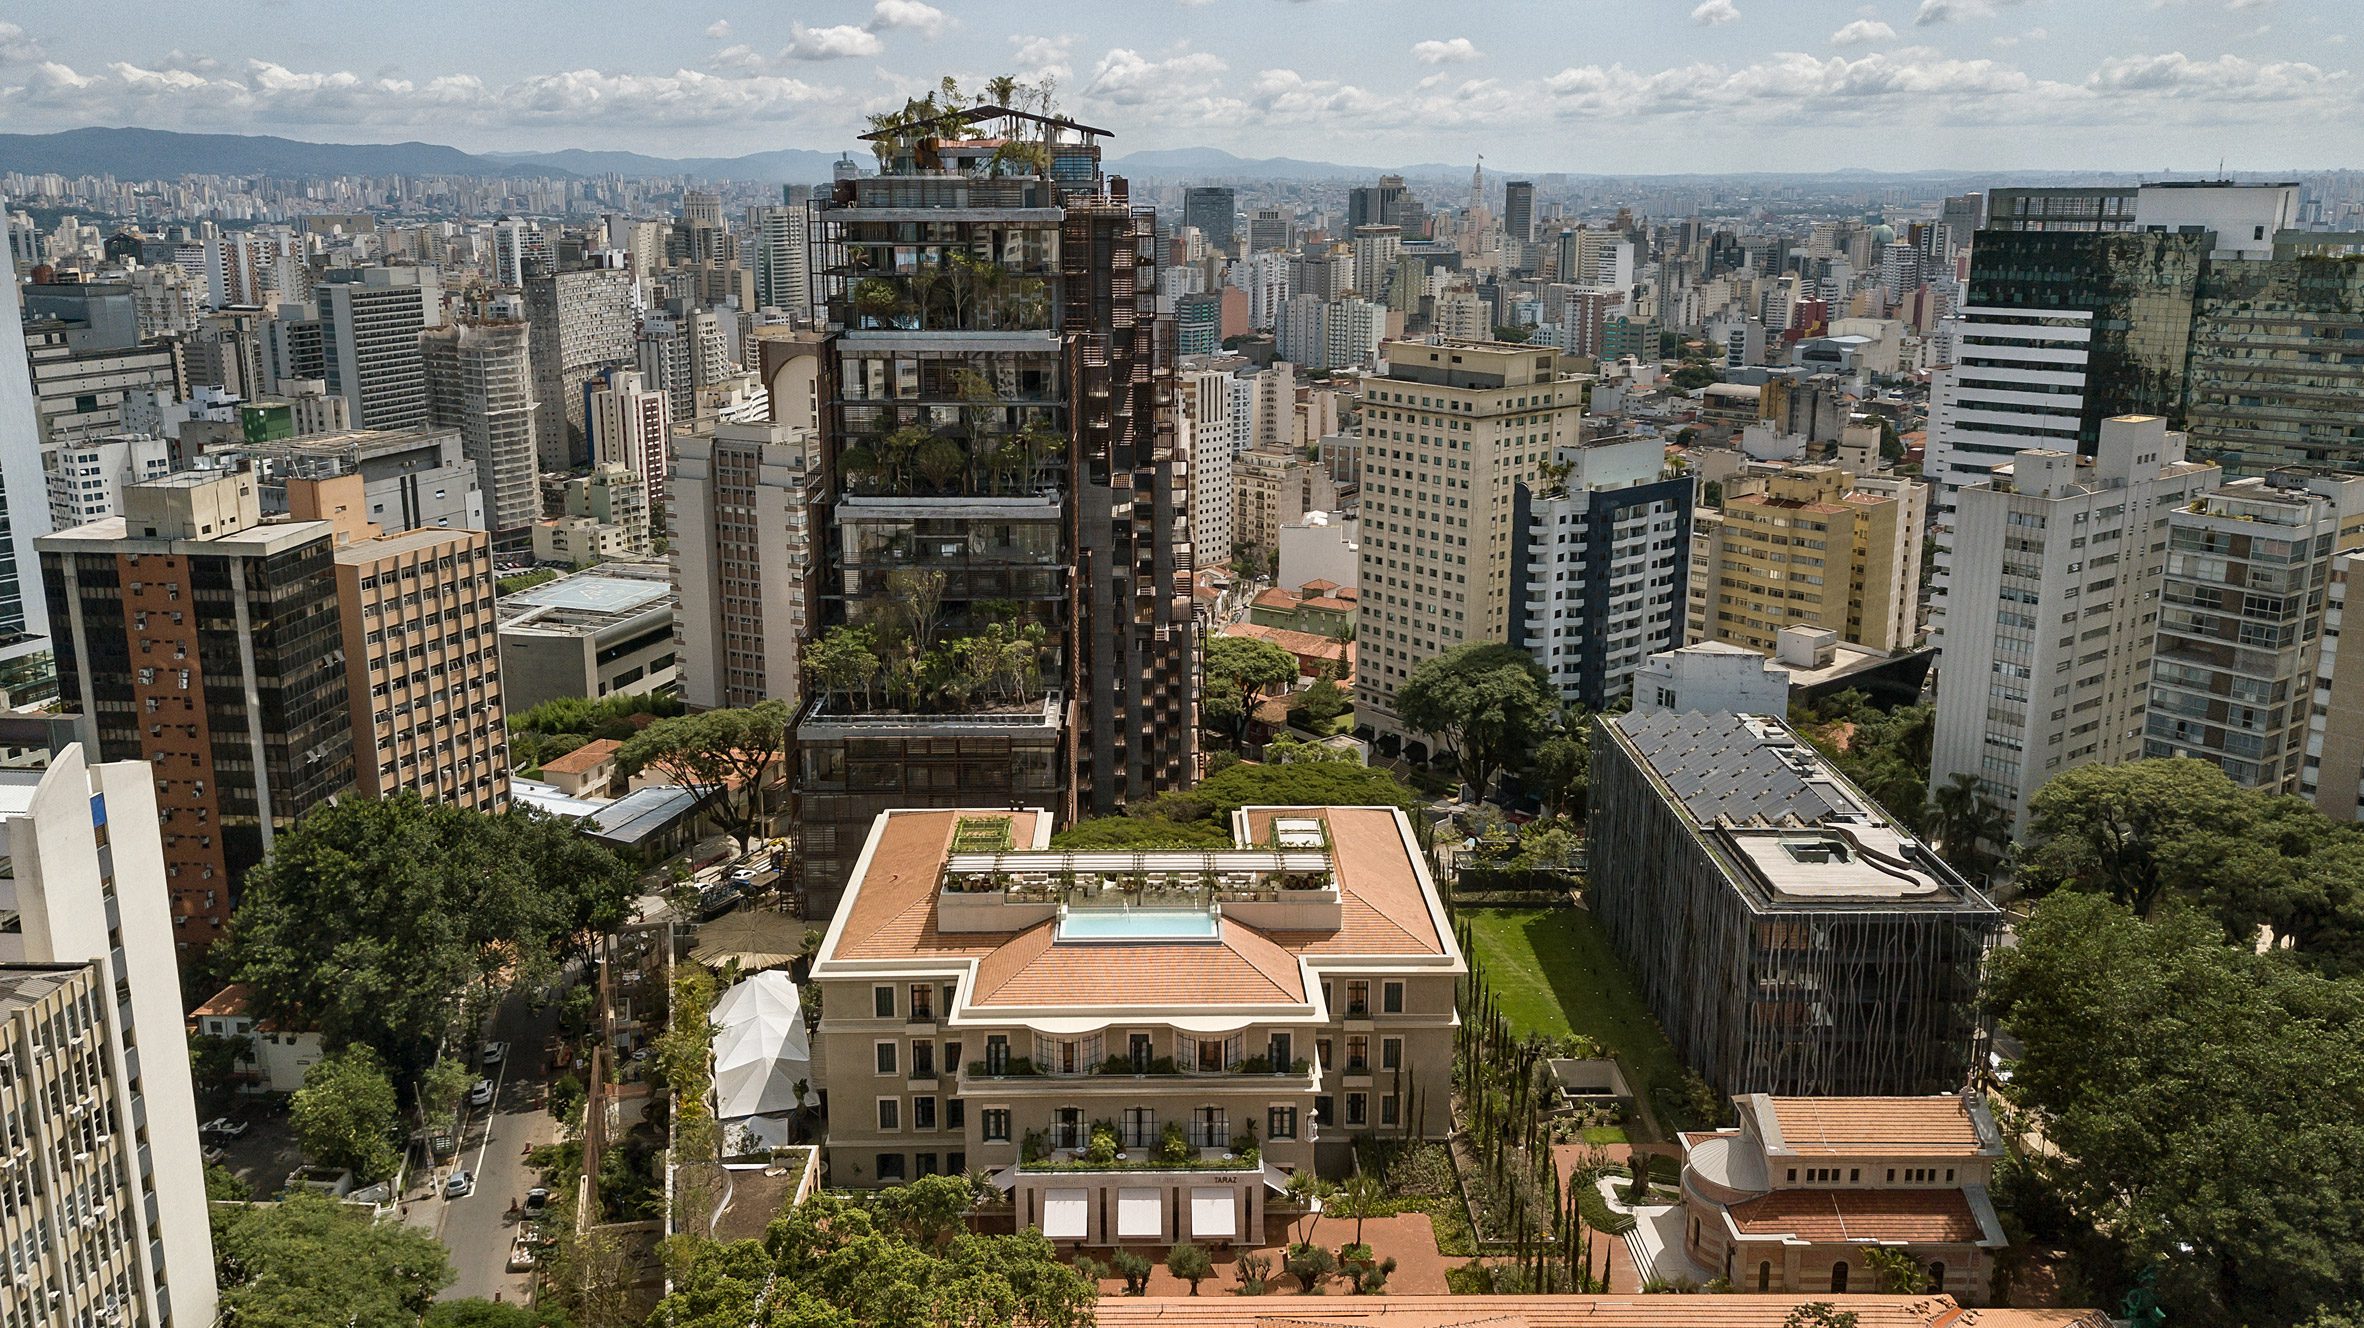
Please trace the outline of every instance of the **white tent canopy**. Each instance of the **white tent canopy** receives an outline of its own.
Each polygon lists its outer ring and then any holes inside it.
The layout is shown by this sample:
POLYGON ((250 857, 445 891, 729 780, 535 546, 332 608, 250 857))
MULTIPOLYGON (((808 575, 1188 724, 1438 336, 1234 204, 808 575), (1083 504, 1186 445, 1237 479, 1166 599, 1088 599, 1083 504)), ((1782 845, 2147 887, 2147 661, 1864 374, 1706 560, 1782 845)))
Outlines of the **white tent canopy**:
POLYGON ((810 1077, 811 1052, 798 987, 785 971, 760 973, 732 987, 718 999, 710 1017, 716 1032, 714 1043, 717 1118, 724 1121, 791 1111, 798 1107, 793 1085, 810 1077))

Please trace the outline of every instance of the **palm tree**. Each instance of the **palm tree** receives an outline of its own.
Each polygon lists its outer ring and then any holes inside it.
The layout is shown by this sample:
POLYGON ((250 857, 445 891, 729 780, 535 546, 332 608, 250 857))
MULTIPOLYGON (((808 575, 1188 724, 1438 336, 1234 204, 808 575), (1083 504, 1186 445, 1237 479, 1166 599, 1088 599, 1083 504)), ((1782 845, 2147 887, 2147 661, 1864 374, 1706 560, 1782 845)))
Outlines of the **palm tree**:
POLYGON ((1373 1213, 1384 1199, 1384 1188, 1378 1178, 1368 1173, 1358 1173, 1344 1183, 1340 1198, 1345 1208, 1345 1215, 1351 1215, 1355 1223, 1354 1245, 1363 1246, 1363 1223, 1365 1218, 1373 1213))

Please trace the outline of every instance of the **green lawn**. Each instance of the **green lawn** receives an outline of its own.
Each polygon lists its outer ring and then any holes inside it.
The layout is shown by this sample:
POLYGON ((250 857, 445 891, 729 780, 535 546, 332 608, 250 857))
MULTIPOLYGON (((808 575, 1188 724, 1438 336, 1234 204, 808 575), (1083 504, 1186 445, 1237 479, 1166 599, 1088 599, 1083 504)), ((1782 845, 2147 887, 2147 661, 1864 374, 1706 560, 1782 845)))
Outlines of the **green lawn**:
POLYGON ((1637 1096, 1658 1108, 1662 1129, 1688 1128, 1693 1122, 1665 1119, 1668 1103, 1680 1097, 1681 1069, 1670 1044, 1642 1001, 1591 914, 1576 908, 1505 909, 1465 908, 1458 914, 1471 925, 1476 956, 1512 1030, 1556 1036, 1573 1031, 1595 1039, 1620 1063, 1637 1096))

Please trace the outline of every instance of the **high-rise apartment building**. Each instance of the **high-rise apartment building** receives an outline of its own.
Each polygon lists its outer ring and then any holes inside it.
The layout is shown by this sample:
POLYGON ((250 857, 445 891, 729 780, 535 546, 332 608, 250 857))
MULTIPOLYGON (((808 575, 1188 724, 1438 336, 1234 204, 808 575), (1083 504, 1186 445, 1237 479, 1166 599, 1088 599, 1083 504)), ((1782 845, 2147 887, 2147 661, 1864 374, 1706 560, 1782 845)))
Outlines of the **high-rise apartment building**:
POLYGON ((1389 299, 1389 291, 1402 250, 1402 233, 1399 226, 1373 224, 1356 228, 1352 237, 1353 271, 1353 291, 1365 300, 1386 304, 1389 299))
POLYGON ((43 433, 19 309, 19 286, 11 264, 0 262, 0 661, 48 649, 47 603, 40 588, 37 539, 52 530, 43 457, 43 433))
POLYGON ((2355 610, 2353 621, 2364 624, 2364 553, 2335 553, 2326 586, 2326 606, 2313 686, 2299 791, 2324 815, 2342 823, 2364 821, 2364 644, 2342 649, 2343 641, 2364 639, 2346 635, 2351 604, 2355 610))
POLYGON ((996 800, 1051 807, 1059 818, 1105 813, 1188 781, 1192 773, 1194 627, 1187 458, 1178 431, 1171 325, 1155 316, 1155 218, 1099 173, 1098 131, 1070 121, 981 108, 956 115, 1037 142, 1040 165, 1012 170, 1008 151, 920 128, 881 132, 881 175, 840 180, 815 219, 815 267, 833 333, 815 346, 823 488, 816 539, 827 592, 813 627, 869 626, 888 659, 926 657, 1017 634, 997 686, 869 689, 838 688, 809 700, 798 722, 797 798, 808 894, 825 899, 841 886, 873 818, 888 807, 996 800), (998 268, 970 295, 932 275, 955 254, 998 268), (914 226, 930 238, 913 252, 914 226))
POLYGON ((2357 262, 2355 235, 2280 232, 2268 251, 2256 253, 2254 237, 2263 223, 2253 223, 2242 234, 2252 248, 2237 258, 2212 257, 2197 283, 2183 419, 2197 451, 2236 472, 2255 475, 2276 466, 2331 466, 2352 474, 2364 472, 2364 283, 2364 263, 2357 262))
POLYGON ((53 454, 48 479, 50 529, 65 529, 116 514, 121 489, 126 485, 160 477, 172 470, 172 445, 165 439, 128 433, 64 444, 53 454))
POLYGON ((2298 793, 2317 675, 2316 658, 2325 637, 2326 597, 2341 527, 2364 520, 2364 477, 2280 473, 2230 482, 2168 513, 2168 550, 2151 675, 2144 757, 2193 757, 2215 762, 2236 784, 2275 793, 2298 793))
POLYGON ((1938 692, 1930 787, 1943 788, 1961 773, 1977 777, 1983 792, 2011 814, 2013 836, 2024 825, 2028 801, 2042 784, 2065 769, 2136 759, 2142 755, 2173 510, 2218 487, 2221 469, 2185 459, 2183 435, 2169 432, 2158 416, 2105 420, 2094 457, 2047 449, 2027 449, 1959 496, 1954 595, 1962 609, 1945 641, 1945 681, 1938 692), (1972 623, 1968 606, 1993 606, 1972 623))
POLYGON ((1228 187, 1188 187, 1184 191, 1182 225, 1198 229, 1211 250, 1228 255, 1233 251, 1236 240, 1237 201, 1235 191, 1228 187))
POLYGON ((1349 233, 1365 225, 1396 225, 1411 233, 1412 229, 1407 225, 1407 211, 1411 201, 1402 175, 1382 175, 1377 185, 1356 187, 1349 191, 1347 225, 1349 233))
POLYGON ((1248 229, 1248 253, 1258 253, 1288 251, 1294 244, 1294 227, 1290 214, 1279 208, 1259 208, 1250 215, 1248 229))
POLYGON ((538 410, 536 422, 538 464, 546 472, 567 472, 589 460, 584 387, 592 377, 612 367, 635 364, 632 273, 620 267, 588 267, 530 276, 524 285, 538 410))
POLYGON ((122 515, 47 536, 38 543, 56 641, 61 700, 105 759, 149 761, 164 824, 164 872, 172 897, 176 943, 200 951, 217 938, 235 906, 237 882, 267 854, 275 834, 354 782, 346 668, 341 664, 332 528, 326 521, 262 524, 254 474, 246 471, 181 472, 124 490, 122 515))
POLYGON ((1559 447, 1541 468, 1536 486, 1522 494, 1524 532, 1510 640, 1533 655, 1559 699, 1599 712, 1632 695, 1634 676, 1652 654, 1683 647, 1694 483, 1688 475, 1668 475, 1664 444, 1655 437, 1614 437, 1559 447))
POLYGON ((1921 495, 1915 485, 1905 494, 1858 489, 1853 474, 1833 465, 1792 466, 1768 478, 1762 491, 1725 498, 1710 564, 1708 638, 1772 654, 1785 627, 1830 629, 1843 640, 1883 652, 1909 648, 1918 642, 1918 594, 1922 539, 1921 495))
POLYGON ((1437 339, 1388 343, 1384 373, 1362 383, 1363 438, 1357 692, 1357 714, 1383 736, 1403 732, 1394 716, 1394 692, 1418 664, 1464 641, 1509 641, 1526 549, 1516 498, 1522 487, 1533 492, 1554 452, 1578 442, 1584 387, 1559 375, 1557 352, 1492 341, 1437 339))
POLYGON ((1202 566, 1220 566, 1232 556, 1234 545, 1233 461, 1239 449, 1237 424, 1232 413, 1231 376, 1214 369, 1187 369, 1180 374, 1180 401, 1193 464, 1189 517, 1192 545, 1202 566))
POLYGON ((343 396, 356 426, 371 429, 410 429, 424 427, 432 419, 421 338, 424 331, 444 324, 440 284, 434 269, 374 267, 338 271, 316 289, 326 380, 329 390, 343 396))
POLYGON ((810 321, 812 308, 808 271, 807 208, 783 204, 754 208, 749 215, 750 244, 757 309, 777 309, 799 323, 810 321))
POLYGON ((821 495, 816 442, 810 431, 781 423, 723 423, 677 436, 670 486, 670 552, 679 604, 676 620, 682 697, 694 708, 743 707, 770 699, 800 706, 804 693, 799 652, 823 589, 813 577, 814 555, 810 516, 821 495))
POLYGON ((1503 221, 1506 235, 1514 243, 1523 245, 1533 240, 1533 229, 1535 186, 1531 180, 1509 180, 1505 185, 1503 221))
POLYGON ((673 417, 667 394, 644 386, 644 377, 638 370, 616 369, 599 376, 587 389, 586 419, 590 433, 592 465, 617 465, 642 478, 653 510, 660 508, 666 494, 668 424, 673 417))
POLYGON ((553 267, 551 249, 548 236, 537 222, 503 216, 493 222, 493 279, 496 285, 521 288, 531 272, 553 267))
POLYGON ((474 465, 488 528, 506 548, 529 541, 532 524, 540 515, 540 472, 536 447, 535 417, 538 410, 529 346, 531 333, 525 323, 457 320, 452 325, 422 333, 432 425, 459 430, 464 456, 474 465))
POLYGON ((2001 911, 1777 717, 1662 711, 1603 718, 1593 734, 1588 835, 1592 857, 1591 907, 1680 1058, 1721 1095, 1760 1093, 1845 1096, 1955 1093, 1984 1062, 1988 1035, 1977 1004, 1982 959, 2001 932, 2001 911))
POLYGON ((427 529, 385 535, 367 519, 359 476, 290 483, 291 516, 298 522, 327 522, 335 542, 334 565, 357 790, 381 798, 408 789, 428 800, 486 812, 501 812, 509 806, 505 714, 502 703, 490 538, 484 531, 427 529))
POLYGON ((139 761, 87 765, 80 743, 58 749, 43 769, 0 770, 0 905, 11 923, 0 935, 0 1092, 8 1103, 10 1202, 0 1218, 0 1321, 16 1324, 110 1324, 125 1328, 209 1328, 216 1320, 217 1287, 163 851, 155 785, 170 775, 139 761))

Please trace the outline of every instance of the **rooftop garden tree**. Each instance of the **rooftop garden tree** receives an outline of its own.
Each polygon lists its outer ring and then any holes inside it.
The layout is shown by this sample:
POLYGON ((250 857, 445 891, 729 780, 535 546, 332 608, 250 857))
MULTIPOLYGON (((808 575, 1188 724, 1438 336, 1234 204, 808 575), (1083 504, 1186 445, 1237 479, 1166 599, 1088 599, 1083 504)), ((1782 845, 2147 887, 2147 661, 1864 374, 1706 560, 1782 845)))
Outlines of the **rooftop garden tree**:
POLYGON ((769 801, 766 790, 777 780, 791 715, 786 702, 774 700, 743 708, 707 710, 660 720, 629 741, 618 752, 618 764, 628 776, 650 770, 691 791, 701 809, 732 837, 741 852, 765 824, 769 801))
POLYGON ((1397 692, 1398 711, 1406 724, 1437 737, 1478 799, 1484 799, 1499 772, 1520 767, 1545 732, 1553 711, 1540 669, 1522 649, 1498 643, 1473 642, 1460 645, 1419 665, 1397 692))

